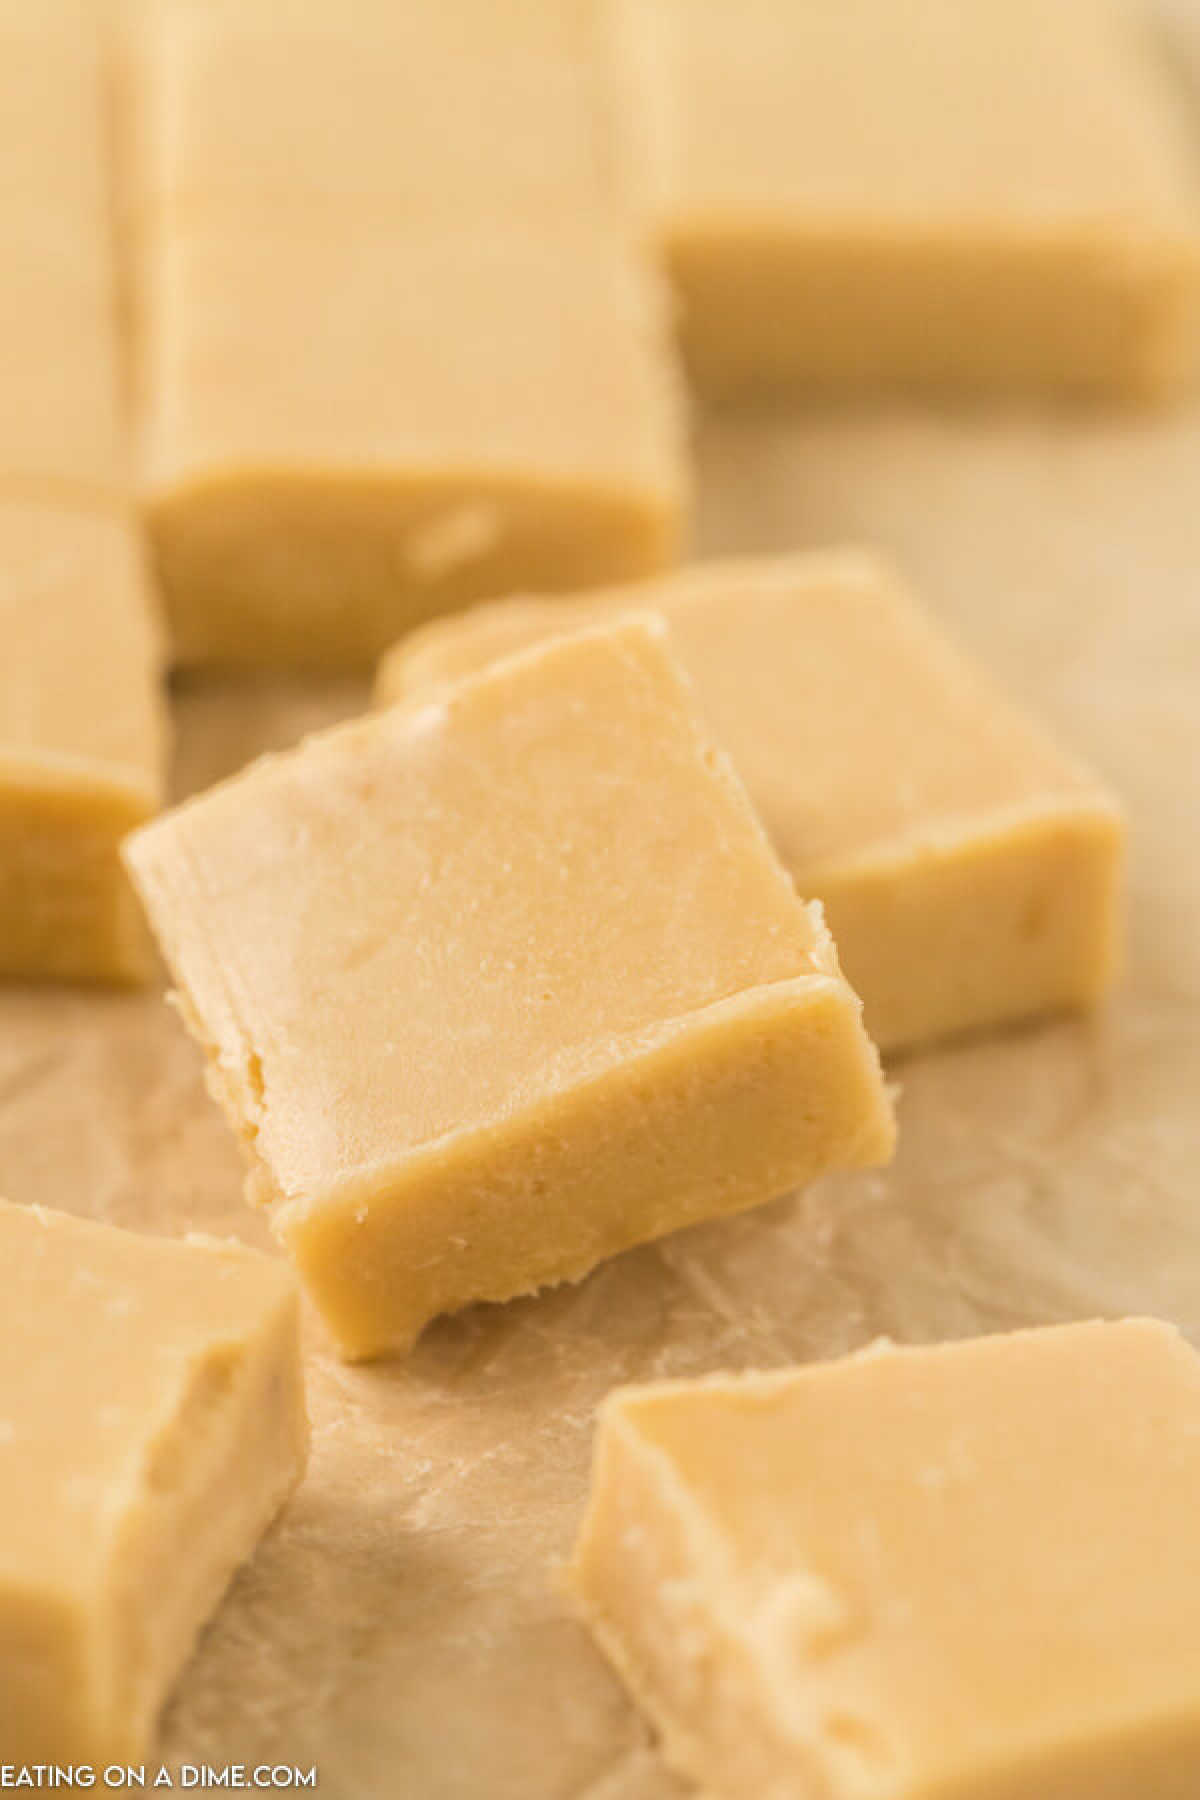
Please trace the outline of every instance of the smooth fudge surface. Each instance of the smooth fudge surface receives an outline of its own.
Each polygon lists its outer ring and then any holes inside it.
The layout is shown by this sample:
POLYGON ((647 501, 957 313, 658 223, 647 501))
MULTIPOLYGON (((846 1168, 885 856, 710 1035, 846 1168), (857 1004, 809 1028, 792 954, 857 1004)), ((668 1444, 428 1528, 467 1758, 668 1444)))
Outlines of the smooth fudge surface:
POLYGON ((765 395, 789 388, 915 387, 1042 390, 1137 398, 1172 391, 1194 371, 1200 340, 1200 187, 1187 118, 1144 9, 1115 0, 905 0, 814 0, 795 7, 757 0, 612 0, 631 97, 631 149, 651 236, 666 256, 678 290, 685 348, 700 385, 720 394, 765 395))
POLYGON ((398 645, 380 667, 378 698, 416 697, 518 648, 638 603, 661 611, 716 739, 728 752, 801 896, 822 901, 848 978, 863 998, 868 1029, 882 1048, 900 1048, 961 1031, 1096 1002, 1107 989, 1117 961, 1124 831, 1120 807, 1099 781, 993 689, 982 672, 953 648, 885 565, 866 553, 843 551, 698 564, 669 577, 579 599, 520 599, 492 604, 426 628, 398 645))
POLYGON ((146 52, 145 463, 150 524, 179 659, 187 662, 365 664, 409 624, 515 585, 568 587, 648 573, 675 559, 686 499, 681 403, 663 294, 618 191, 597 0, 526 0, 505 31, 490 0, 449 0, 435 8, 368 8, 352 34, 334 0, 299 8, 167 0, 146 52))
POLYGON ((877 1060, 819 914, 799 904, 736 780, 703 729, 656 622, 632 619, 529 651, 412 708, 392 708, 265 761, 134 835, 125 851, 220 1099, 252 1160, 251 1195, 264 1201, 343 1351, 356 1356, 407 1346, 431 1317, 476 1299, 500 1300, 583 1275, 603 1257, 696 1219, 751 1206, 832 1165, 885 1161, 894 1127, 877 1060))
POLYGON ((668 1761, 719 1800, 793 1800, 800 1793, 841 1800, 1118 1800, 1134 1794, 1188 1800, 1200 1787, 1200 1567, 1194 1526, 1200 1499, 1200 1360, 1176 1330, 1154 1320, 1053 1327, 929 1348, 876 1347, 836 1364, 618 1390, 601 1408, 589 1507, 568 1579, 595 1636, 659 1731, 668 1761))
POLYGON ((246 1558, 300 1476, 307 1452, 296 1287, 283 1264, 230 1243, 152 1239, 38 1208, 0 1202, 0 1739, 6 1764, 139 1762, 147 1755, 159 1706, 238 1564, 246 1558))

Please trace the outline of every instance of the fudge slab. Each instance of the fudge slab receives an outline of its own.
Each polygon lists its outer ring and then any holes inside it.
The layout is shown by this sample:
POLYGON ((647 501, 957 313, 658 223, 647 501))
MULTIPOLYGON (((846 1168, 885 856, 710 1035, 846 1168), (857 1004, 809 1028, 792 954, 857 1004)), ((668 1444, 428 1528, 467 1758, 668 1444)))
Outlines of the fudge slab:
POLYGON ((516 599, 428 627, 396 647, 381 665, 377 695, 384 703, 428 691, 525 644, 638 603, 660 610, 717 739, 727 749, 801 895, 822 901, 848 978, 864 1000, 867 1027, 881 1047, 895 1049, 961 1031, 1097 1002, 1110 982, 1117 958, 1124 831, 1119 806, 1101 784, 991 688, 985 677, 948 644, 888 569, 866 553, 845 551, 700 564, 671 577, 577 600, 516 599))
POLYGON ((924 1349, 875 1348, 834 1365, 618 1390, 601 1409, 590 1503, 569 1579, 597 1639, 659 1731, 668 1761, 719 1800, 1030 1800, 1123 1800, 1136 1793, 1187 1800, 1200 1786, 1200 1572, 1194 1525, 1200 1500, 1200 1360, 1175 1330, 1153 1320, 1071 1325, 924 1349))
POLYGON ((107 102, 100 10, 89 0, 0 0, 0 346, 0 484, 35 481, 109 491, 126 472, 121 420, 115 272, 107 178, 107 102))
POLYGON ((1128 398, 1167 394, 1194 371, 1200 335, 1200 229, 1194 148, 1146 14, 1116 0, 906 0, 824 0, 788 7, 771 0, 614 0, 614 24, 631 92, 631 148, 650 234, 667 259, 679 294, 686 354, 701 386, 719 395, 768 395, 790 388, 1018 389, 1128 398))
POLYGON ((0 830, 0 976, 128 981, 148 978, 154 966, 151 942, 118 854, 122 837, 156 811, 163 796, 166 728, 160 685, 160 647, 137 532, 122 511, 0 499, 0 830))
POLYGON ((443 8, 369 9, 352 35, 333 0, 276 14, 174 1, 144 57, 151 92, 142 259, 147 329, 142 374, 147 509, 179 659, 188 663, 364 665, 407 626, 486 595, 533 583, 557 589, 650 573, 675 559, 687 500, 681 397, 663 294, 608 167, 603 59, 590 51, 599 4, 521 6, 511 44, 477 0, 449 0, 443 8), (592 20, 592 33, 566 31, 566 19, 592 20))
POLYGON ((229 1581, 300 1477, 307 1451, 296 1292, 288 1270, 278 1262, 230 1243, 151 1239, 42 1209, 0 1202, 0 1738, 7 1764, 139 1762, 146 1755, 161 1702, 229 1581))
POLYGON ((136 833, 125 853, 209 1066, 210 1082, 251 1159, 250 1197, 263 1201, 341 1349, 352 1358, 408 1346, 431 1317, 478 1299, 502 1300, 583 1275, 604 1257, 698 1219, 749 1207, 833 1165, 885 1161, 894 1127, 877 1060, 819 914, 800 905, 737 782, 703 730, 656 622, 629 619, 527 652, 411 708, 395 707, 266 761, 136 833))

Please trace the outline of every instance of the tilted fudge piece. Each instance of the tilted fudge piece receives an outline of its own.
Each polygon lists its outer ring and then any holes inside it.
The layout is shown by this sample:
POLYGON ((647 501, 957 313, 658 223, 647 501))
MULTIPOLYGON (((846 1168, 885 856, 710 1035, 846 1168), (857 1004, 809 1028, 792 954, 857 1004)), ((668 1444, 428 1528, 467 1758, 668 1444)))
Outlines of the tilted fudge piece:
POLYGON ((1186 1800, 1200 1789, 1200 1578, 1194 1544, 1200 1493, 1200 1360, 1170 1326, 1137 1321, 1078 1324, 925 1349, 875 1348, 837 1364, 628 1389, 609 1396, 600 1415, 590 1504, 568 1580, 598 1641, 660 1732, 667 1760, 718 1800, 792 1800, 804 1793, 839 1800, 1119 1800, 1136 1793, 1186 1800))
POLYGON ((1166 77, 1147 12, 1115 0, 814 0, 612 0, 630 94, 631 146, 651 238, 664 252, 680 297, 684 346, 700 385, 718 394, 769 395, 790 388, 861 389, 880 385, 1138 397, 1168 394, 1194 369, 1200 334, 1200 193, 1186 117, 1166 77))
POLYGON ((597 0, 537 0, 499 14, 489 0, 441 0, 437 7, 368 7, 349 32, 340 0, 301 5, 167 0, 147 47, 143 251, 147 344, 143 373, 148 511, 178 656, 186 662, 364 664, 409 624, 524 582, 560 588, 648 573, 675 559, 685 501, 681 403, 663 297, 618 192, 597 0))
POLYGON ((822 900, 847 976, 864 1000, 867 1027, 882 1048, 899 1048, 953 1033, 1097 1001, 1111 980, 1117 958, 1124 831, 1120 808, 1100 782, 994 691, 979 670, 954 650, 886 568, 863 552, 827 552, 696 565, 671 577, 575 600, 518 600, 493 604, 427 628, 397 646, 381 666, 377 692, 384 703, 423 692, 520 647, 638 603, 660 610, 717 738, 729 752, 801 896, 822 900))
POLYGON ((296 1292, 288 1270, 276 1261, 229 1243, 152 1239, 37 1208, 0 1202, 0 1741, 7 1764, 138 1762, 146 1755, 160 1704, 226 1586, 300 1477, 307 1451, 296 1292))
POLYGON ((478 1299, 500 1300, 583 1275, 604 1257, 692 1221, 754 1205, 832 1166, 885 1161, 894 1126, 876 1056, 819 915, 799 904, 737 782, 702 728, 656 622, 632 619, 533 650, 450 689, 431 704, 391 710, 312 739, 294 753, 265 761, 134 835, 125 852, 209 1066, 211 1083, 252 1160, 251 1195, 264 1202, 342 1350, 352 1357, 408 1346, 430 1317, 478 1299))

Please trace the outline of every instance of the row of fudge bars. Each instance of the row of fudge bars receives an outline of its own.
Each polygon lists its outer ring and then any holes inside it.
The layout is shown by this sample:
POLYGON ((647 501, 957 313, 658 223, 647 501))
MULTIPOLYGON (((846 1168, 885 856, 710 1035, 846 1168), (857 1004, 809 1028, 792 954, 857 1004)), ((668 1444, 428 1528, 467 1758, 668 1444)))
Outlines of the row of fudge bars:
MULTIPOLYGON (((154 720, 127 676, 128 722, 99 724, 82 700, 150 656, 131 523, 134 497, 146 522, 177 659, 193 663, 367 665, 410 626, 492 594, 610 583, 655 573, 678 555, 690 488, 680 365, 705 396, 908 386, 1160 398, 1185 385, 1200 335, 1200 242, 1193 143, 1135 0, 830 0, 791 6, 772 0, 357 0, 351 29, 343 0, 0 0, 0 339, 6 347, 0 442, 0 620, 7 645, 22 640, 35 599, 66 643, 58 711, 32 721, 64 755, 83 752, 127 773, 101 795, 110 813, 150 806, 158 790, 154 720)), ((121 959, 123 921, 110 920, 111 957, 121 959)))
MULTIPOLYGON (((590 1501, 566 1572, 548 1570, 655 1725, 667 1761, 715 1800, 980 1800, 1193 1799, 1200 1787, 1200 1580, 1194 1543, 1200 1496, 1200 1359, 1172 1327, 1150 1320, 1077 1323, 933 1347, 872 1346, 832 1364, 619 1389, 600 1408, 590 1501)), ((153 1240, 42 1209, 0 1205, 0 1742, 6 1770, 144 1764, 163 1701, 233 1573, 301 1479, 308 1447, 296 1294, 283 1264, 227 1242, 153 1240)))

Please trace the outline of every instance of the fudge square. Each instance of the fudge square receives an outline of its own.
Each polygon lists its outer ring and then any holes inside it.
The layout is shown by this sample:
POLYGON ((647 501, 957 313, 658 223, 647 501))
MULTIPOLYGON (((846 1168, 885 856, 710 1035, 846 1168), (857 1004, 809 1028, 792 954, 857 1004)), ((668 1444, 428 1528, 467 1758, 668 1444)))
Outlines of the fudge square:
POLYGON ((927 1349, 876 1348, 833 1365, 620 1390, 602 1408, 589 1509, 568 1579, 599 1642, 658 1729, 668 1761, 718 1800, 795 1800, 1114 1800, 1191 1800, 1200 1789, 1200 1360, 1174 1330, 1151 1320, 1070 1325, 927 1349))
POLYGON ((0 854, 0 976, 129 982, 148 978, 154 966, 150 937, 121 862, 119 845, 126 834, 157 811, 164 793, 166 722, 160 686, 160 645, 138 538, 132 521, 118 509, 0 499, 0 854))
POLYGON ((7 1764, 140 1762, 147 1754, 160 1704, 228 1582, 299 1479, 307 1452, 296 1289, 287 1267, 258 1253, 214 1240, 155 1240, 43 1209, 0 1202, 0 1745, 7 1764))
POLYGON ((681 395, 663 280, 644 255, 619 184, 605 74, 603 0, 439 1, 436 5, 359 7, 350 31, 343 0, 168 0, 155 10, 146 48, 146 255, 145 456, 148 517, 178 659, 192 663, 368 665, 407 626, 492 593, 632 578, 675 561, 688 496, 681 395))
POLYGON ((584 1274, 604 1257, 693 1221, 754 1205, 832 1166, 878 1163, 890 1155, 894 1125, 876 1057, 818 911, 802 907, 735 778, 701 726, 657 621, 631 618, 528 651, 411 708, 398 707, 314 738, 291 754, 267 760, 134 834, 125 851, 221 1101, 252 1162, 251 1197, 270 1202, 275 1226, 344 1353, 354 1358, 408 1346, 431 1317, 478 1299, 502 1300, 584 1274))
POLYGON ((700 384, 715 393, 769 393, 788 386, 847 389, 881 386, 1040 390, 1136 398, 1171 392, 1194 369, 1200 309, 1200 215, 1193 145, 1146 8, 1109 0, 837 0, 619 0, 615 9, 632 91, 638 96, 631 139, 651 235, 660 245, 677 285, 685 350, 700 384))
POLYGON ((980 671, 952 647, 885 566, 864 552, 832 551, 696 565, 671 577, 579 599, 501 601, 429 627, 398 645, 381 666, 377 694, 384 703, 428 690, 513 649, 637 603, 660 610, 718 741, 727 749, 801 895, 822 901, 848 978, 864 1001, 867 1027, 885 1050, 1098 1001, 1111 981, 1118 950, 1123 830, 1120 808, 1098 780, 994 690, 980 671))

